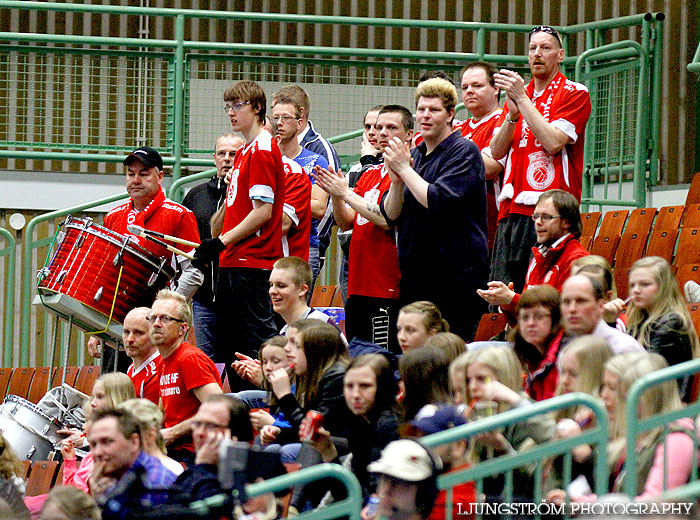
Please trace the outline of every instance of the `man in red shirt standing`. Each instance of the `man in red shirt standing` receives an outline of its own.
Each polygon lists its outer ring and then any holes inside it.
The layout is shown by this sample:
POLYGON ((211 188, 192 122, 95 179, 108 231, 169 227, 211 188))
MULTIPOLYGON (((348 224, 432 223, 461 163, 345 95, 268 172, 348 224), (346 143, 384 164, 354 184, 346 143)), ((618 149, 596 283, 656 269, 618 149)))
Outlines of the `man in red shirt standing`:
POLYGON ((222 393, 220 375, 215 365, 204 352, 185 341, 188 333, 192 315, 189 304, 183 296, 169 290, 161 290, 158 295, 147 317, 151 342, 158 349, 163 361, 159 385, 165 427, 161 432, 170 456, 179 461, 190 463, 194 462, 194 445, 191 438, 191 418, 196 414, 201 402, 208 396, 222 393))
POLYGON ((285 197, 285 174, 281 154, 276 141, 265 128, 266 97, 263 89, 253 81, 240 81, 224 91, 224 99, 233 131, 242 133, 246 144, 237 151, 224 206, 223 225, 220 236, 202 242, 195 255, 195 265, 201 265, 218 256, 220 268, 216 294, 219 319, 231 340, 226 351, 217 353, 217 359, 226 364, 232 391, 250 388, 230 366, 237 351, 254 358, 263 341, 276 334, 273 312, 268 292, 270 272, 275 261, 282 257, 282 214, 285 197))
POLYGON ((566 78, 559 70, 565 55, 558 32, 550 26, 538 26, 531 30, 528 51, 528 58, 532 79, 527 85, 518 73, 503 68, 495 76, 495 85, 507 94, 503 122, 491 141, 491 151, 495 160, 508 157, 500 199, 509 203, 508 216, 501 213, 495 242, 490 279, 514 283, 514 289, 519 292, 523 287, 531 250, 536 241, 535 231, 530 219, 541 193, 554 189, 561 189, 572 194, 579 203, 581 196, 585 129, 591 110, 591 103, 587 88, 566 78))
POLYGON ((127 370, 127 374, 133 381, 137 397, 147 399, 158 405, 160 399, 159 380, 162 368, 162 359, 159 352, 151 342, 149 334, 149 325, 147 318, 151 309, 144 307, 139 307, 130 311, 124 319, 122 338, 127 356, 133 361, 127 370))
MULTIPOLYGON (((315 175, 318 185, 331 195, 334 217, 343 232, 353 228, 353 237, 350 243, 349 260, 348 299, 345 307, 346 317, 346 332, 349 339, 354 337, 379 344, 398 352, 395 329, 398 307, 400 274, 394 227, 389 226, 379 210, 379 202, 391 185, 391 179, 382 163, 371 167, 362 174, 354 189, 350 189, 344 175, 317 167, 315 175), (383 321, 383 326, 375 327, 383 321)), ((387 147, 390 140, 396 137, 404 143, 410 143, 413 136, 413 115, 407 108, 397 105, 386 105, 379 111, 376 122, 380 151, 387 147)))

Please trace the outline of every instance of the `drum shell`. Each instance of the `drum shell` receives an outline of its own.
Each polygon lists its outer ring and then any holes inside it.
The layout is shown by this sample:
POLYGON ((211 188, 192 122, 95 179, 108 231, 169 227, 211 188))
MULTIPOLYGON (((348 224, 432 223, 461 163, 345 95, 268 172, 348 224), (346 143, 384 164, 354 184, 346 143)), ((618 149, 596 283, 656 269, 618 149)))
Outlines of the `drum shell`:
POLYGON ((50 417, 32 403, 16 395, 8 395, 4 401, 0 410, 0 431, 17 456, 21 459, 34 461, 51 459, 50 455, 54 450, 54 444, 59 442, 63 437, 56 432, 63 427, 56 419, 50 417), (29 426, 31 430, 25 427, 29 426))
POLYGON ((142 306, 150 307, 158 291, 165 287, 174 274, 173 269, 168 265, 161 266, 161 259, 139 245, 129 241, 126 237, 86 219, 68 218, 64 226, 64 237, 45 271, 46 276, 40 281, 39 288, 42 293, 59 293, 73 298, 108 318, 119 280, 118 292, 111 320, 121 323, 131 309, 142 306), (122 262, 123 268, 120 279, 119 273, 122 262))

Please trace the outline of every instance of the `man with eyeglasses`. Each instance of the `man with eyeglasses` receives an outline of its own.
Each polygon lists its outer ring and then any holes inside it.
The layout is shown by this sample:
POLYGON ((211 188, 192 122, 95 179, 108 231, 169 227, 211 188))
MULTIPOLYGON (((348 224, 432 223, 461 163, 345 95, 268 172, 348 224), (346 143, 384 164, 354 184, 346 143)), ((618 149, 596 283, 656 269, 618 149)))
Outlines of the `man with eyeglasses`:
MULTIPOLYGON (((541 194, 531 218, 536 234, 537 246, 532 248, 532 259, 528 267, 524 289, 543 284, 548 284, 559 290, 571 273, 571 265, 576 259, 589 254, 578 240, 581 233, 581 224, 579 204, 573 195, 563 190, 555 189, 541 194)), ((516 308, 520 295, 502 281, 490 281, 487 290, 477 290, 478 294, 491 305, 498 306, 515 322, 516 308)))
POLYGON ((246 144, 236 154, 223 210, 223 226, 220 234, 215 238, 204 240, 195 253, 195 265, 206 268, 207 263, 219 258, 219 272, 216 294, 220 336, 227 339, 225 347, 220 339, 216 360, 226 364, 230 384, 233 391, 247 390, 251 386, 239 377, 230 365, 236 359, 234 353, 238 351, 250 357, 257 357, 257 352, 263 341, 277 333, 268 292, 269 276, 274 262, 283 256, 282 241, 282 217, 286 186, 285 173, 279 148, 275 139, 265 129, 266 95, 261 86, 252 81, 244 80, 234 84, 224 92, 224 99, 233 131, 242 133, 246 144))
POLYGON ((565 55, 558 32, 550 26, 537 26, 529 33, 528 60, 532 78, 527 84, 517 72, 502 68, 494 77, 495 86, 506 93, 506 103, 501 126, 495 134, 490 145, 493 158, 497 160, 507 157, 503 186, 500 196, 499 218, 490 279, 513 283, 517 292, 524 287, 531 246, 537 241, 530 218, 541 193, 551 189, 561 189, 570 193, 579 201, 581 197, 584 143, 584 132, 592 108, 587 87, 567 79, 559 70, 565 55))
MULTIPOLYGON (((321 247, 318 230, 319 226, 325 225, 329 198, 325 191, 316 186, 311 174, 316 165, 327 169, 330 161, 334 161, 333 148, 328 144, 329 149, 318 149, 312 146, 303 145, 299 137, 303 133, 309 135, 310 130, 308 121, 309 99, 304 90, 297 86, 287 86, 280 89, 273 94, 272 105, 272 116, 277 126, 278 138, 282 154, 300 165, 312 183, 311 208, 312 219, 311 224, 310 248, 308 261, 312 269, 313 277, 309 294, 311 294, 322 265, 320 258, 321 247), (326 155, 321 154, 325 151, 326 155)), ((328 143, 322 137, 318 135, 317 144, 328 143)))
MULTIPOLYGON (((217 139, 213 156, 216 169, 216 174, 209 180, 192 188, 184 197, 182 205, 192 210, 196 217, 200 238, 204 240, 212 237, 210 221, 215 212, 219 209, 225 200, 227 185, 225 181, 226 175, 232 170, 236 151, 244 145, 244 141, 240 136, 228 133, 217 139)), ((216 311, 214 303, 214 285, 218 272, 218 259, 214 259, 208 267, 203 270, 204 281, 193 297, 193 324, 195 331, 196 345, 212 358, 216 352, 216 311)))
MULTIPOLYGON (((162 246, 144 238, 135 236, 128 230, 128 225, 134 224, 146 229, 174 236, 197 243, 200 239, 194 214, 187 208, 167 198, 161 186, 164 176, 162 157, 156 149, 143 145, 130 153, 122 162, 126 167, 126 190, 130 196, 128 201, 107 213, 104 220, 105 227, 124 235, 156 255, 169 261, 179 274, 173 286, 175 290, 188 298, 192 297, 202 283, 204 278, 200 270, 193 266, 188 258, 172 253, 162 246)), ((94 357, 98 358, 102 356, 102 373, 114 370, 114 348, 103 350, 103 342, 96 336, 91 336, 88 342, 88 352, 94 357)), ((129 362, 128 358, 121 352, 118 357, 118 369, 125 372, 129 362)))
POLYGON ((194 445, 190 434, 192 417, 196 414, 201 402, 211 395, 221 394, 221 378, 216 367, 209 357, 196 347, 186 342, 191 316, 191 310, 185 298, 173 291, 161 290, 158 294, 147 317, 151 342, 158 349, 163 361, 160 379, 160 398, 164 414, 164 428, 161 432, 170 456, 179 461, 190 463, 194 460, 194 445))

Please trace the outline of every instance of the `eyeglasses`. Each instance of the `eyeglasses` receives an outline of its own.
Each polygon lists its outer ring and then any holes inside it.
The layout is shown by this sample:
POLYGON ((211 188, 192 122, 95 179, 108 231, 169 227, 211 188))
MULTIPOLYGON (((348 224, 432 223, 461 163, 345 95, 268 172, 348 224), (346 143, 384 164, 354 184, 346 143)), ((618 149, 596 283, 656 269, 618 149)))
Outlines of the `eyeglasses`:
POLYGON ((167 325, 173 322, 177 322, 184 323, 185 320, 180 319, 167 315, 147 315, 145 319, 149 322, 154 323, 159 320, 163 325, 167 325))
POLYGON ((249 102, 236 102, 231 105, 229 104, 225 104, 224 106, 224 110, 227 114, 232 110, 235 112, 239 112, 245 105, 249 105, 251 103, 249 102))
POLYGON ((518 320, 521 321, 526 322, 532 319, 539 322, 551 317, 551 313, 538 312, 533 313, 524 313, 518 315, 518 320))
POLYGON ((221 425, 214 423, 203 421, 191 421, 191 426, 192 430, 197 430, 195 429, 203 428, 207 431, 213 431, 221 429, 228 428, 228 425, 221 425))
POLYGON ((559 34, 554 28, 550 26, 541 25, 535 27, 530 31, 529 36, 530 40, 533 35, 538 32, 543 32, 547 34, 554 36, 557 40, 561 47, 561 39, 559 34))
POLYGON ((289 123, 293 121, 301 119, 300 117, 294 117, 286 115, 282 116, 273 116, 272 119, 275 123, 279 123, 281 121, 284 123, 289 123))
POLYGON ((552 215, 533 213, 531 217, 532 221, 535 222, 540 219, 541 219, 543 223, 547 223, 554 219, 560 218, 560 215, 552 215))

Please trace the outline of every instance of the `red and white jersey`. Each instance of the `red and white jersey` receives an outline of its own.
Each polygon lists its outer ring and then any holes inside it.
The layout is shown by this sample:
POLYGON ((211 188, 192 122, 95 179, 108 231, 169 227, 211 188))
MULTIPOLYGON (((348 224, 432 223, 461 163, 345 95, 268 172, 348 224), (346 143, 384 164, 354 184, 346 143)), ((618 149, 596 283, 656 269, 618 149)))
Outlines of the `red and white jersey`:
MULTIPOLYGON (((200 239, 195 215, 191 210, 165 197, 161 205, 146 217, 143 228, 174 236, 197 243, 199 243, 200 239)), ((115 208, 106 214, 104 221, 104 226, 123 235, 132 235, 127 229, 127 225, 135 222, 130 222, 129 214, 132 208, 131 200, 115 208)), ((139 237, 135 237, 140 245, 154 254, 160 257, 172 259, 173 254, 164 247, 152 241, 139 237)), ((178 245, 177 247, 186 252, 191 252, 194 248, 178 245)))
MULTIPOLYGON (((491 158, 490 145, 491 141, 496 129, 501 125, 502 109, 499 108, 478 121, 471 118, 463 122, 456 126, 465 138, 472 140, 479 148, 482 152, 491 158)), ((499 213, 499 209, 498 198, 500 194, 500 179, 494 179, 486 182, 488 236, 489 250, 493 247, 499 213)))
POLYGON ((227 192, 225 212, 222 235, 238 226, 253 209, 253 199, 272 204, 272 216, 259 230, 221 252, 219 266, 224 268, 233 267, 246 267, 267 269, 271 270, 275 261, 282 257, 282 242, 281 227, 282 211, 285 199, 285 173, 280 152, 277 144, 268 131, 263 130, 255 139, 236 152, 231 178, 227 192))
POLYGON ((303 168, 295 161, 283 156, 282 158, 286 176, 286 184, 285 199, 283 211, 292 221, 292 226, 282 238, 283 256, 295 256, 303 259, 308 262, 309 258, 311 223, 311 196, 312 184, 303 168))
POLYGON ((127 368, 127 374, 131 379, 134 385, 137 398, 147 399, 157 404, 159 403, 160 393, 159 381, 162 369, 163 363, 160 353, 156 350, 141 366, 135 367, 133 363, 127 368))
MULTIPOLYGON (((400 275, 395 229, 386 230, 374 224, 358 213, 355 217, 349 255, 348 295, 355 295, 382 298, 396 299, 399 295, 400 275)), ((384 169, 384 165, 376 165, 365 171, 358 181, 353 191, 371 204, 378 204, 384 194, 391 186, 391 179, 384 169)))
MULTIPOLYGON (((504 177, 503 196, 512 196, 510 213, 531 215, 541 193, 553 189, 562 189, 572 194, 580 201, 581 195, 585 128, 591 112, 591 103, 587 88, 583 85, 569 80, 559 72, 541 93, 534 93, 534 81, 530 81, 526 88, 527 93, 537 109, 549 123, 569 136, 569 143, 556 155, 550 155, 536 138, 523 117, 516 123, 513 139, 504 177)), ((507 106, 504 110, 504 115, 508 113, 507 106)))
MULTIPOLYGON (((160 396, 163 406, 165 427, 169 428, 195 415, 201 403, 192 390, 207 384, 215 382, 221 387, 221 378, 217 368, 208 356, 198 348, 184 341, 174 352, 164 359, 159 383, 160 389, 160 396)), ((194 451, 194 446, 188 436, 179 446, 194 451)))

